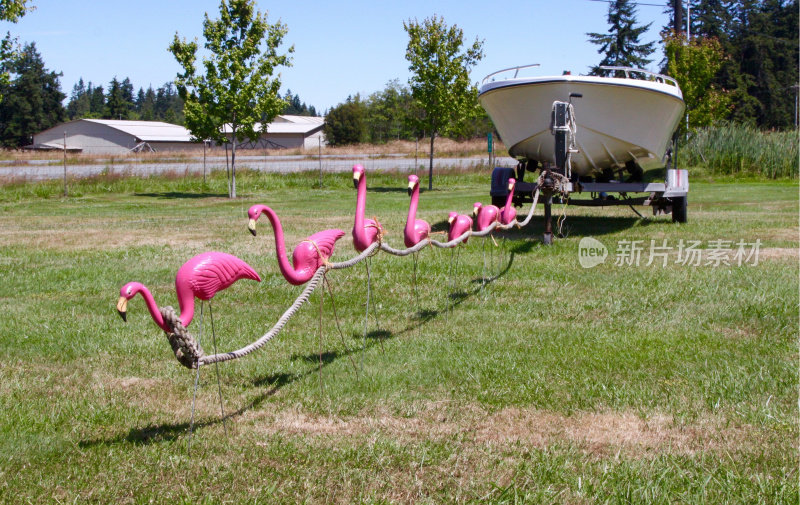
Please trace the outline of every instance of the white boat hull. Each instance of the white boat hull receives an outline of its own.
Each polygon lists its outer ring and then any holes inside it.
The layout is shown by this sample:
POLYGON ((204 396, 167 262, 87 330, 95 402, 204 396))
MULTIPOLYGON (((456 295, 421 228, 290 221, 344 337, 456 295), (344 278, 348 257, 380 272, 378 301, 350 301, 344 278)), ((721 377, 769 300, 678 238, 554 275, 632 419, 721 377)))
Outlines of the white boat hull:
POLYGON ((509 79, 485 84, 480 88, 479 101, 491 118, 511 156, 546 162, 555 163, 554 138, 550 131, 551 109, 554 101, 568 101, 571 92, 581 94, 581 98, 573 98, 577 130, 577 145, 580 152, 573 154, 571 159, 572 173, 583 175, 623 166, 628 161, 643 158, 663 158, 671 137, 684 113, 685 107, 680 89, 670 84, 648 80, 566 75, 562 76, 509 79))

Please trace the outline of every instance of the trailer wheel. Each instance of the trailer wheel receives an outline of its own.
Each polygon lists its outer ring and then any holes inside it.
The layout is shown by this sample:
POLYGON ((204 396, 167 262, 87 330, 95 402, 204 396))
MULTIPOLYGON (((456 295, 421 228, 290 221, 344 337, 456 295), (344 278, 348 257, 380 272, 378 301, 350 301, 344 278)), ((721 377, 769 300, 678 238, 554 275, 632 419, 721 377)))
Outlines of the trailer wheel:
POLYGON ((687 217, 688 197, 684 196, 685 197, 676 197, 672 198, 672 221, 680 223, 687 223, 687 217))

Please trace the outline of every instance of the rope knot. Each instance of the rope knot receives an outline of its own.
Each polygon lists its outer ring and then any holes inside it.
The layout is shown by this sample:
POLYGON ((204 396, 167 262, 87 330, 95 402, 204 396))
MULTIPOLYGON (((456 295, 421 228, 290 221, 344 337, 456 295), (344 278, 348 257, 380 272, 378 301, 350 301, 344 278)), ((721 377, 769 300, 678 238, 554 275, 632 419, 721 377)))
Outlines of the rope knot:
POLYGON ((163 318, 166 325, 173 330, 167 333, 167 337, 177 360, 184 366, 191 369, 197 368, 200 359, 204 356, 204 352, 200 345, 183 325, 172 306, 168 306, 160 309, 163 318))

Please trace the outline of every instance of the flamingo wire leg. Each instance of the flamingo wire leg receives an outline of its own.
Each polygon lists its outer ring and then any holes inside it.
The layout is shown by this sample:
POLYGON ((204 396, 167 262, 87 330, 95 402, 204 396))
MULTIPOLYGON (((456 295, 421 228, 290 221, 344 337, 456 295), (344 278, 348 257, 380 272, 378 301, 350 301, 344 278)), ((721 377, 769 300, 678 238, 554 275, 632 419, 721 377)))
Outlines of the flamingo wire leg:
MULTIPOLYGON (((188 444, 187 449, 187 453, 190 453, 193 433, 193 428, 197 393, 199 382, 200 366, 197 366, 194 384, 192 400, 188 444)), ((200 320, 198 338, 198 343, 202 343, 202 334, 204 323, 204 304, 201 300, 200 313, 200 320)))
POLYGON ((345 341, 344 335, 341 329, 335 304, 335 300, 330 282, 325 274, 323 277, 323 281, 329 292, 337 328, 344 348, 352 365, 357 377, 358 377, 358 369, 345 341))
MULTIPOLYGON (((418 292, 417 287, 417 278, 418 258, 419 252, 413 254, 413 274, 412 278, 413 284, 413 291, 415 302, 415 316, 420 316, 420 308, 418 292)), ((419 333, 417 334, 421 334, 421 324, 418 327, 419 333)), ((421 323, 421 317, 419 322, 421 323)))
MULTIPOLYGON (((224 407, 221 385, 220 373, 219 368, 219 364, 215 361, 215 368, 218 386, 218 393, 223 424, 226 437, 228 437, 227 422, 224 407)), ((212 333, 212 338, 214 354, 217 354, 217 349, 213 316, 213 311, 211 302, 209 300, 209 311, 212 333)))
POLYGON ((323 393, 322 370, 322 365, 323 361, 322 356, 322 324, 323 314, 324 298, 325 290, 321 288, 320 293, 319 320, 318 331, 318 343, 319 347, 318 362, 318 374, 319 386, 320 398, 322 398, 323 393))

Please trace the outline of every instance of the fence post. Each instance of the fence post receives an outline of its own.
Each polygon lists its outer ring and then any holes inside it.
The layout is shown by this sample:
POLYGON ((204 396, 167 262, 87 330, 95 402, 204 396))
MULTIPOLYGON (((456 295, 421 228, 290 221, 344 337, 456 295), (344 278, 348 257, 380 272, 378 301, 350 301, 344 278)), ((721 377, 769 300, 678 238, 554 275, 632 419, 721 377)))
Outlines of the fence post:
POLYGON ((64 134, 63 155, 63 165, 64 173, 63 177, 64 193, 64 197, 68 196, 67 183, 67 157, 66 140, 67 134, 65 130, 64 134))

